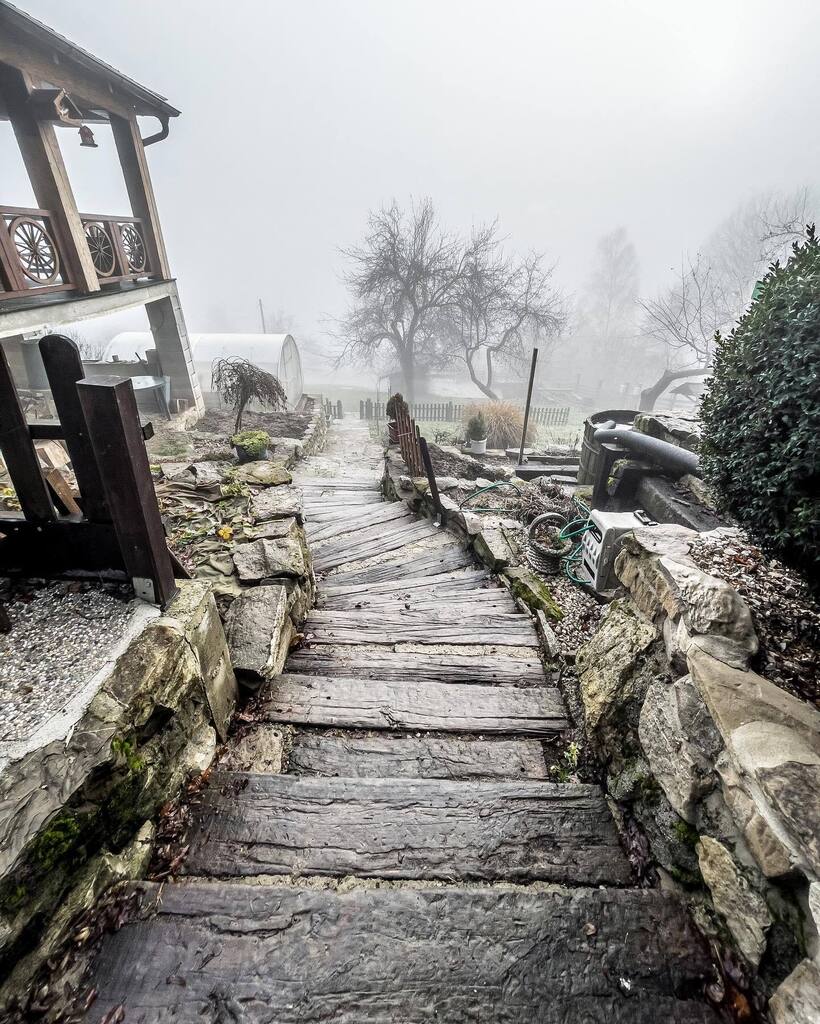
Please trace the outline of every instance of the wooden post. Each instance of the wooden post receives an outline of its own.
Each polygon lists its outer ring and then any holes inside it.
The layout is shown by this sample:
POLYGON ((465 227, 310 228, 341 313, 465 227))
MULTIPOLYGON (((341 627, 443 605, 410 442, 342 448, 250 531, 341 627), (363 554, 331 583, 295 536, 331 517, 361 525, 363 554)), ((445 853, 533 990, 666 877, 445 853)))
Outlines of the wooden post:
POLYGON ((535 372, 538 355, 538 350, 535 346, 533 349, 531 366, 528 385, 521 441, 518 464, 522 466, 524 459, 524 450, 526 438, 530 407, 535 372))
POLYGON ((336 407, 336 414, 338 419, 343 419, 343 405, 341 400, 337 400, 336 407))
POLYGON ((151 181, 147 160, 136 117, 124 118, 110 113, 110 122, 130 202, 134 216, 140 219, 145 233, 145 241, 150 271, 165 280, 171 277, 170 269, 162 234, 157 205, 151 181))
POLYGON ((69 338, 57 335, 48 335, 40 340, 39 345, 57 415, 63 429, 63 434, 80 493, 83 512, 87 519, 98 522, 110 521, 111 517, 106 504, 104 490, 76 386, 85 376, 80 353, 75 343, 69 338))
POLYGON ((29 95, 32 86, 28 76, 11 68, 0 66, 0 88, 18 145, 39 207, 48 210, 53 217, 59 236, 57 242, 61 256, 66 264, 66 275, 79 290, 87 293, 100 291, 100 285, 87 243, 84 230, 69 181, 53 125, 45 121, 39 121, 29 103, 29 95))
POLYGON ((77 388, 103 485, 106 499, 127 572, 131 576, 137 596, 165 607, 176 593, 172 566, 152 480, 133 389, 130 380, 111 375, 79 381, 77 388))
POLYGON ((33 522, 49 522, 57 517, 39 462, 13 380, 4 348, 0 344, 0 449, 25 518, 33 522))
POLYGON ((419 439, 419 443, 422 459, 426 473, 435 510, 439 523, 442 521, 443 513, 436 481, 435 474, 426 439, 422 435, 419 439))

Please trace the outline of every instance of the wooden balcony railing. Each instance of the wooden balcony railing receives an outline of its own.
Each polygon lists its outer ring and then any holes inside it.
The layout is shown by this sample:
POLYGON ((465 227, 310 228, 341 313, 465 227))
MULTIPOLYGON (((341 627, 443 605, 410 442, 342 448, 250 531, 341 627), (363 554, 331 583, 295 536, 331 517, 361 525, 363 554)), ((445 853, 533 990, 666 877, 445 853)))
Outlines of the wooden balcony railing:
MULTIPOLYGON (((49 292, 74 290, 76 286, 71 278, 56 220, 49 210, 0 206, 0 300, 49 292)), ((86 243, 101 286, 123 281, 153 276, 148 257, 144 225, 136 217, 81 214, 86 243)))

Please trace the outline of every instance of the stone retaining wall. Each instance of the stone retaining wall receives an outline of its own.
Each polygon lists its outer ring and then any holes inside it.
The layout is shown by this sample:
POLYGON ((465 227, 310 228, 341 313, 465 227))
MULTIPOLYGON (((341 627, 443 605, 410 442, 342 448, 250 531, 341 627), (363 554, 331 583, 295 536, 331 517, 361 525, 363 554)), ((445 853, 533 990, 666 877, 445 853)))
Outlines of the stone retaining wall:
POLYGON ((684 888, 703 931, 734 949, 758 990, 772 996, 771 1013, 776 1024, 820 1019, 820 984, 818 929, 820 910, 820 714, 749 668, 758 646, 749 609, 731 586, 696 567, 688 548, 698 534, 680 527, 668 526, 634 531, 617 558, 616 571, 627 595, 609 605, 598 633, 578 654, 577 664, 588 738, 606 769, 606 788, 628 820, 637 821, 650 854, 665 876, 684 888))
POLYGON ((236 698, 236 683, 214 597, 207 582, 179 581, 179 593, 164 614, 150 618, 112 666, 84 707, 72 707, 44 740, 21 756, 0 761, 0 973, 5 974, 28 950, 36 951, 16 967, 0 994, 0 1001, 21 988, 50 947, 48 942, 35 949, 46 929, 53 938, 56 924, 68 921, 62 907, 80 909, 106 886, 144 861, 150 849, 150 822, 163 802, 172 797, 190 774, 204 770, 213 757, 219 739, 224 741, 236 698))

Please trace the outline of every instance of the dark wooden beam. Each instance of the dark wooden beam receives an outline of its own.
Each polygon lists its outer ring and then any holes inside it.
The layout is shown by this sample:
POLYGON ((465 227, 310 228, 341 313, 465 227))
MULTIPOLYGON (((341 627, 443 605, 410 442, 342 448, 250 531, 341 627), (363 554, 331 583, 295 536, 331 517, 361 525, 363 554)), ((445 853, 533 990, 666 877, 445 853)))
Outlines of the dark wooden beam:
POLYGON ((29 96, 32 86, 30 79, 22 72, 0 65, 0 86, 25 166, 39 206, 50 211, 59 235, 59 249, 72 283, 83 293, 99 292, 100 286, 86 240, 83 226, 52 124, 39 120, 29 104, 29 96))
POLYGON ((55 519, 56 515, 31 437, 13 380, 4 348, 0 345, 0 449, 23 512, 29 520, 40 523, 55 519))
POLYGON ((110 521, 111 517, 105 499, 105 494, 77 389, 77 382, 86 377, 77 345, 69 338, 58 335, 48 335, 40 340, 39 347, 61 428, 81 497, 83 511, 86 517, 95 521, 110 521))
POLYGON ((81 404, 102 481, 107 503, 120 546, 124 563, 139 595, 165 607, 176 593, 173 570, 155 493, 131 380, 114 377, 99 377, 80 381, 77 386, 81 404))
POLYGON ((133 213, 142 223, 150 270, 164 279, 170 278, 170 268, 162 234, 157 204, 152 185, 146 155, 139 128, 135 116, 127 119, 112 114, 110 122, 133 213))
POLYGON ((125 568, 113 524, 90 523, 76 515, 67 516, 45 523, 34 523, 12 514, 0 514, 0 533, 6 536, 0 540, 0 571, 47 577, 51 577, 80 572, 100 574, 104 577, 127 580, 125 568))

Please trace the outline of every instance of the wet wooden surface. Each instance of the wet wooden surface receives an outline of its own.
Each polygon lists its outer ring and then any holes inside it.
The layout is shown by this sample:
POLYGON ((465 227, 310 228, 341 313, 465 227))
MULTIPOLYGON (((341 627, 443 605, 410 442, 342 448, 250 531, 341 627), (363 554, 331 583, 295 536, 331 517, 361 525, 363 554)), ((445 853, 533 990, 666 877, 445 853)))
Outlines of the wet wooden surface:
POLYGON ((494 740, 462 737, 457 735, 442 736, 378 733, 366 734, 299 730, 294 738, 288 761, 288 771, 293 774, 348 777, 392 777, 463 779, 508 779, 516 777, 545 780, 549 777, 541 742, 532 739, 494 740))
POLYGON ((709 1007, 675 995, 700 988, 709 962, 677 902, 650 890, 553 889, 547 892, 501 891, 494 889, 355 889, 345 892, 290 887, 196 883, 144 887, 145 919, 125 926, 106 944, 97 966, 98 997, 89 1016, 95 1023, 123 1003, 126 1024, 366 1024, 476 1024, 718 1024, 709 1007), (622 994, 626 983, 633 995, 622 994))
POLYGON ((550 687, 524 688, 429 682, 416 683, 287 674, 279 676, 258 710, 261 720, 361 729, 397 729, 478 733, 487 732, 532 736, 551 735, 564 729, 567 723, 558 691, 550 687))
POLYGON ((597 786, 567 786, 535 781, 512 782, 272 776, 217 772, 195 807, 185 871, 189 874, 243 876, 263 873, 455 880, 560 881, 589 885, 628 883, 632 875, 603 796, 597 786))

